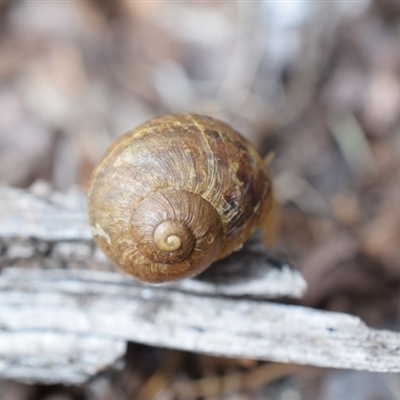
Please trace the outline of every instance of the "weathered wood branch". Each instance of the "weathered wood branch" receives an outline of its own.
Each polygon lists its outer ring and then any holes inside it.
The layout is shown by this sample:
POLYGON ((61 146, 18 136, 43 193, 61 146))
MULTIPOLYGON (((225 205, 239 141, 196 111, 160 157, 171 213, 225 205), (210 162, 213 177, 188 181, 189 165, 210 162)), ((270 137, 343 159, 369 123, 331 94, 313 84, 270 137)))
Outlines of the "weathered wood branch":
POLYGON ((115 361, 120 356, 124 341, 128 340, 154 345, 218 355, 307 364, 318 366, 400 372, 400 334, 369 329, 358 318, 348 315, 262 301, 194 295, 160 287, 141 287, 115 281, 115 275, 105 272, 87 273, 87 271, 51 270, 44 271, 6 268, 0 276, 0 360, 0 376, 45 381, 83 382, 95 370, 101 370, 114 354, 115 361))
POLYGON ((28 381, 80 383, 96 373, 113 365, 123 355, 126 341, 134 341, 148 344, 211 354, 331 367, 400 372, 400 334, 367 328, 358 318, 344 314, 320 311, 303 307, 266 302, 267 297, 298 297, 305 291, 305 283, 300 274, 288 266, 278 268, 272 264, 258 241, 250 242, 245 248, 197 279, 188 280, 170 285, 154 286, 141 284, 114 270, 95 248, 87 226, 83 195, 57 197, 53 194, 42 199, 22 191, 0 188, 0 262, 3 267, 0 278, 0 376, 28 381))
MULTIPOLYGON (((0 266, 28 266, 42 269, 57 268, 102 271, 116 271, 93 243, 86 216, 86 198, 81 192, 74 190, 66 194, 47 192, 41 198, 21 190, 0 187, 0 266)), ((306 290, 305 280, 299 272, 287 265, 278 265, 271 258, 262 244, 256 238, 245 245, 243 249, 230 257, 217 263, 198 278, 186 280, 167 285, 178 290, 207 294, 220 294, 232 296, 248 296, 262 298, 272 298, 287 297, 300 298, 306 290)), ((132 278, 117 272, 119 280, 123 278, 126 282, 134 282, 132 278)))

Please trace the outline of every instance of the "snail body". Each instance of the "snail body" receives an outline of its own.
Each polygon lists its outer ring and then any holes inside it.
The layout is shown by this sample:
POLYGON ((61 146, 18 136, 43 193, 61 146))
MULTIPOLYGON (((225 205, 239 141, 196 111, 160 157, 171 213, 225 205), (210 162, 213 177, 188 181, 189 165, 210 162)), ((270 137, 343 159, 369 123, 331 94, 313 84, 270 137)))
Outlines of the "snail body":
POLYGON ((143 281, 157 283, 195 276, 211 265, 214 261, 225 257, 241 247, 245 240, 262 224, 273 204, 271 179, 264 163, 251 144, 224 122, 210 117, 190 114, 175 114, 156 118, 138 127, 116 140, 107 151, 93 173, 88 194, 89 221, 95 241, 112 262, 126 272, 143 281))

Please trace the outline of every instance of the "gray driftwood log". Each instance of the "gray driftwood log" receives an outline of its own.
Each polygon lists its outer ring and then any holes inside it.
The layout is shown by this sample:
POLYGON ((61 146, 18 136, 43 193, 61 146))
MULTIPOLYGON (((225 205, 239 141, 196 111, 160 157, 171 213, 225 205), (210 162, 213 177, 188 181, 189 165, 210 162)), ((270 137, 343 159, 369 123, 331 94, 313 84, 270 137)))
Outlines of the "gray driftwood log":
POLYGON ((171 285, 156 286, 144 285, 114 270, 94 247, 86 221, 84 196, 75 192, 64 196, 44 191, 40 196, 17 190, 0 188, 0 262, 2 266, 0 277, 0 376, 27 381, 48 382, 79 383, 116 363, 123 356, 126 342, 131 341, 217 355, 252 358, 329 367, 362 369, 373 371, 400 372, 400 334, 367 328, 358 318, 344 314, 320 311, 302 307, 268 302, 266 298, 299 297, 307 287, 300 274, 288 266, 276 267, 255 239, 240 252, 218 265, 211 267, 208 275, 171 285))

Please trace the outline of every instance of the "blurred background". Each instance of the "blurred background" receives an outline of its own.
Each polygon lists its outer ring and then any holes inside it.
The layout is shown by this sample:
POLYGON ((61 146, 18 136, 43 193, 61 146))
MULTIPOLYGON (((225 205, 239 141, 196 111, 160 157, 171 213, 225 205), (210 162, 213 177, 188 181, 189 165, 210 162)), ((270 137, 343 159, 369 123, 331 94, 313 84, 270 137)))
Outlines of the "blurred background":
MULTIPOLYGON (((359 315, 369 326, 395 330, 400 329, 400 2, 379 0, 337 1, 161 1, 86 0, 70 1, 0 0, 0 183, 24 188, 41 178, 60 191, 77 185, 85 189, 92 169, 109 144, 121 134, 156 115, 177 112, 193 112, 211 115, 229 122, 265 154, 275 152, 271 168, 282 209, 282 231, 274 253, 301 269, 310 286, 302 305, 359 315)), ((0 381, 0 400, 160 399, 383 400, 400 399, 400 377, 395 374, 377 374, 226 359, 130 344, 122 364, 80 387, 44 386, 0 381)))

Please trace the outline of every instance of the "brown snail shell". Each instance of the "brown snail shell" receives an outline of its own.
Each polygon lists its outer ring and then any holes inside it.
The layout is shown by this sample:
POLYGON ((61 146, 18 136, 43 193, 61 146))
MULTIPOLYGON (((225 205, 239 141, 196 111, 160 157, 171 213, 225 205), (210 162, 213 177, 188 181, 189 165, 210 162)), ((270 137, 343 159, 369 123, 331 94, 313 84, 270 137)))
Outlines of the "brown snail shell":
POLYGON ((245 240, 262 224, 272 205, 273 200, 271 180, 265 164, 251 144, 227 124, 219 120, 204 116, 188 114, 174 114, 156 118, 127 133, 112 144, 93 173, 88 198, 89 221, 96 243, 112 261, 126 272, 143 281, 157 283, 191 277, 201 272, 218 259, 225 257, 241 247, 245 240))

